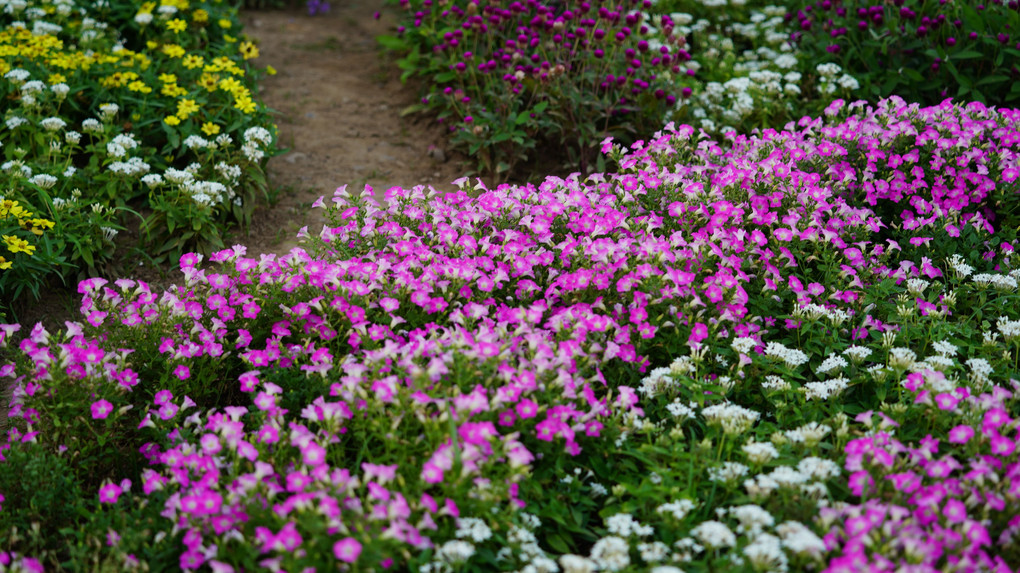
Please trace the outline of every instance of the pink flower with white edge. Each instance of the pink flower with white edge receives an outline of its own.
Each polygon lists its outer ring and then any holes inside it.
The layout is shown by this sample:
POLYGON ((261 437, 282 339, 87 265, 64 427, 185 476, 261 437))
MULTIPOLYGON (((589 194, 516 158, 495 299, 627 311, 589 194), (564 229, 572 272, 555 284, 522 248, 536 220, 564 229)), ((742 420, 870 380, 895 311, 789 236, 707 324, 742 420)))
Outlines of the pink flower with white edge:
POLYGON ((101 487, 99 491, 99 498, 101 503, 116 503, 123 492, 122 488, 119 485, 110 483, 101 487))
POLYGON ((113 405, 108 401, 104 399, 99 399, 91 405, 91 413, 93 419, 106 419, 113 410, 113 405))
POLYGON ((362 550, 362 546, 360 542, 353 538, 348 537, 344 539, 340 540, 335 543, 333 548, 334 554, 338 560, 348 563, 352 563, 357 560, 362 550))
POLYGON ((315 442, 309 442, 304 448, 302 454, 304 463, 309 466, 316 467, 325 463, 326 450, 315 442))

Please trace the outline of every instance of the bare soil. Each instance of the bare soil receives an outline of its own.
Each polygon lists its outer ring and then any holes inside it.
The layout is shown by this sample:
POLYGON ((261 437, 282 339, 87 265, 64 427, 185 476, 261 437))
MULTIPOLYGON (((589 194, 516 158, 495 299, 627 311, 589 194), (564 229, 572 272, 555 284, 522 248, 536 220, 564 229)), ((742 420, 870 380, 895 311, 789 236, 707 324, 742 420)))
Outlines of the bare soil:
POLYGON ((288 151, 268 161, 270 184, 281 190, 277 205, 258 211, 251 229, 232 238, 234 243, 247 245, 250 253, 285 253, 297 245, 296 233, 305 225, 313 235, 322 230, 322 210, 310 206, 320 196, 330 197, 338 186, 347 185, 349 190, 358 191, 370 184, 381 203, 386 190, 394 186, 431 185, 439 190, 454 190, 450 183, 465 171, 445 147, 442 128, 424 117, 402 116, 400 112, 418 100, 417 87, 401 83, 394 63, 380 55, 375 37, 392 32, 396 18, 377 1, 343 0, 334 4, 330 13, 310 16, 302 9, 246 12, 242 15, 247 35, 257 42, 260 53, 258 65, 275 67, 278 74, 264 78, 259 93, 266 105, 278 113, 279 144, 288 151))

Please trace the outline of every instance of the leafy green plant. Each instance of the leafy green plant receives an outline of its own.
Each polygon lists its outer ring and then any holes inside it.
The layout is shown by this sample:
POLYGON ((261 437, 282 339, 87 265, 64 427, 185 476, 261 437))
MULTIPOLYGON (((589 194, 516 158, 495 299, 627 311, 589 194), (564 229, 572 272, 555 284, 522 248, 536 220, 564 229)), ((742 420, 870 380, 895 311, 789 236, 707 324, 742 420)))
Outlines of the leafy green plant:
POLYGON ((444 2, 402 0, 405 16, 398 35, 380 37, 382 45, 402 56, 398 64, 404 77, 425 80, 425 98, 406 112, 427 111, 449 129, 452 144, 477 160, 478 170, 503 177, 518 163, 555 148, 566 154, 570 164, 587 173, 599 167, 598 142, 610 135, 631 142, 662 123, 663 114, 677 101, 676 87, 666 79, 666 72, 677 67, 682 56, 667 42, 650 44, 650 26, 658 25, 635 7, 615 2, 518 3, 505 7, 470 1, 444 2))

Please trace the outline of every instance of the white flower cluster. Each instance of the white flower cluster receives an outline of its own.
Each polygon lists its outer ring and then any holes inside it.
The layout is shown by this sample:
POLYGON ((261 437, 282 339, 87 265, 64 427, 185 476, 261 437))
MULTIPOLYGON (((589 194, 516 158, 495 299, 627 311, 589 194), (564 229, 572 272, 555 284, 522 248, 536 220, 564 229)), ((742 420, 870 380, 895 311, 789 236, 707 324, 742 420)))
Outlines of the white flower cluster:
POLYGON ((632 514, 624 513, 619 513, 605 519, 605 524, 607 529, 610 533, 624 538, 628 538, 633 536, 644 537, 650 536, 654 534, 654 528, 648 525, 642 524, 633 518, 632 514))
POLYGON ((472 517, 463 517, 458 520, 455 535, 459 539, 467 538, 476 543, 481 543, 491 538, 492 532, 488 525, 481 519, 472 517))
POLYGON ((803 351, 796 349, 791 349, 780 343, 774 342, 770 342, 766 345, 765 354, 771 357, 775 357, 783 361, 791 368, 795 368, 803 364, 808 361, 808 357, 803 351))
POLYGON ((712 467, 708 468, 709 480, 713 482, 730 483, 736 483, 741 478, 745 477, 749 471, 749 467, 737 462, 726 461, 720 466, 712 467))
POLYGON ((1018 287, 1018 282, 1016 277, 1009 275, 981 273, 973 276, 972 281, 983 287, 991 287, 998 290, 1009 291, 1015 291, 1018 287))
POLYGON ((839 90, 843 90, 847 92, 854 92, 860 88, 858 80, 848 74, 844 73, 842 69, 838 64, 829 62, 818 64, 815 68, 819 76, 819 90, 822 94, 829 95, 833 95, 839 90))
POLYGON ((833 354, 827 357, 819 366, 816 371, 819 374, 826 374, 834 370, 840 370, 846 368, 848 364, 847 360, 841 356, 833 354))
POLYGON ((701 523, 691 531, 691 535, 697 539, 703 546, 713 549, 736 546, 736 537, 732 530, 725 524, 721 522, 713 520, 709 520, 701 523))
POLYGON ((684 405, 678 398, 666 406, 667 411, 675 418, 682 420, 695 418, 695 411, 698 405, 692 401, 689 405, 684 405))
POLYGON ((680 499, 660 505, 655 510, 657 514, 664 515, 669 515, 678 521, 682 520, 697 506, 694 502, 688 499, 680 499))
MULTIPOLYGON (((756 109, 781 107, 793 113, 797 96, 801 94, 802 75, 795 70, 799 61, 785 31, 783 19, 785 7, 767 6, 760 10, 751 10, 749 22, 728 22, 729 12, 720 14, 716 18, 723 27, 722 33, 712 33, 703 38, 697 37, 695 42, 707 48, 694 53, 694 59, 681 69, 681 73, 687 73, 687 69, 697 71, 704 66, 717 67, 721 61, 734 61, 729 80, 709 82, 687 102, 678 102, 677 111, 682 110, 685 105, 690 107, 690 114, 705 130, 729 131, 753 114, 756 109), (738 36, 746 37, 757 48, 736 54, 732 38, 738 36)), ((699 34, 709 26, 696 26, 688 30, 679 27, 678 32, 699 34)))
POLYGON ((796 317, 802 317, 812 321, 816 321, 821 318, 826 318, 835 326, 839 326, 849 319, 849 314, 841 309, 829 308, 814 303, 810 303, 805 305, 795 304, 793 315, 796 317))
POLYGON ((641 381, 638 391, 648 398, 652 398, 667 391, 672 388, 676 387, 677 383, 673 378, 670 368, 659 367, 654 369, 645 377, 641 381))
POLYGON ((723 403, 705 407, 701 412, 709 425, 721 427, 726 435, 739 435, 747 432, 760 417, 760 413, 732 403, 723 403))
POLYGON ((847 389, 849 385, 849 381, 841 376, 836 378, 823 381, 809 382, 802 386, 808 401, 814 400, 823 401, 833 397, 837 397, 841 395, 843 391, 847 389))
POLYGON ((808 447, 814 447, 833 430, 830 426, 816 422, 810 422, 792 430, 783 431, 783 436, 791 442, 795 444, 803 444, 808 447))
POLYGON ((965 262, 967 261, 959 254, 953 254, 948 261, 949 265, 956 273, 958 278, 965 278, 973 274, 974 268, 965 262))
POLYGON ((243 137, 242 152, 247 159, 254 162, 261 160, 264 156, 263 148, 268 148, 272 142, 272 137, 270 132, 266 129, 259 126, 249 128, 245 131, 243 137))
POLYGON ((610 571, 619 571, 628 567, 631 561, 629 553, 630 549, 629 543, 625 540, 616 536, 607 536, 598 540, 593 546, 591 550, 591 561, 594 562, 599 570, 610 571))
POLYGON ((779 457, 779 452, 773 444, 766 442, 749 441, 742 445, 741 449, 747 456, 749 462, 758 465, 763 465, 779 457))

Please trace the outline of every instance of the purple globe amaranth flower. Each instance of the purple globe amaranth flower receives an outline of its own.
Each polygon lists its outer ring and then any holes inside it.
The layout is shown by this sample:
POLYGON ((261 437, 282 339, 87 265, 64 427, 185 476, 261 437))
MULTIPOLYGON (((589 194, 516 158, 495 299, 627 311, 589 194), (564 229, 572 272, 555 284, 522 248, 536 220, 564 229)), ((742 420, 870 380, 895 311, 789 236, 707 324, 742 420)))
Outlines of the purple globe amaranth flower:
POLYGON ((956 43, 956 39, 953 37, 948 37, 945 41, 946 45, 949 46, 954 46, 956 43))
POLYGON ((998 34, 997 38, 1000 43, 1004 45, 1008 43, 1009 41, 1009 35, 1005 33, 1001 33, 999 34, 998 34))
POLYGON ((832 44, 826 47, 826 51, 829 53, 835 54, 840 52, 841 48, 841 46, 837 44, 832 44))

